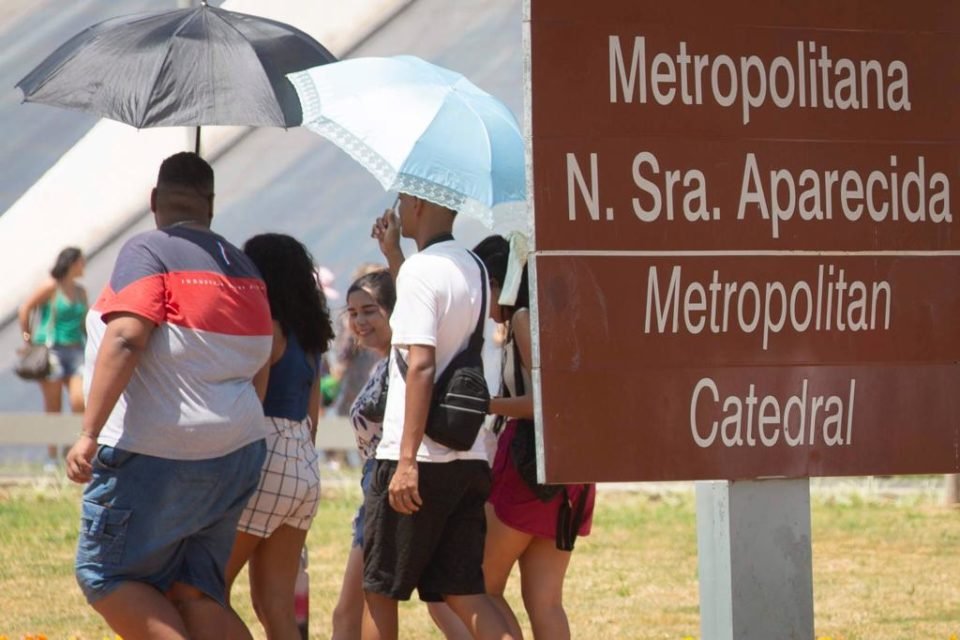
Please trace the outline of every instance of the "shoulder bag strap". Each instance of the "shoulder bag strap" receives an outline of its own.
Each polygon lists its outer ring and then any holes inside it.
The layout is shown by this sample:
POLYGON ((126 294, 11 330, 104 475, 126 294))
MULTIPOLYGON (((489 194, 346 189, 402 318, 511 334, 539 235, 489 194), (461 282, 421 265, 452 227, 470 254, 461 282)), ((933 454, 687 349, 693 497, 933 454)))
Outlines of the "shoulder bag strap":
POLYGON ((515 384, 516 396, 519 397, 525 394, 525 386, 522 374, 522 361, 520 357, 519 348, 516 342, 516 338, 511 329, 512 346, 513 354, 514 382, 515 384))

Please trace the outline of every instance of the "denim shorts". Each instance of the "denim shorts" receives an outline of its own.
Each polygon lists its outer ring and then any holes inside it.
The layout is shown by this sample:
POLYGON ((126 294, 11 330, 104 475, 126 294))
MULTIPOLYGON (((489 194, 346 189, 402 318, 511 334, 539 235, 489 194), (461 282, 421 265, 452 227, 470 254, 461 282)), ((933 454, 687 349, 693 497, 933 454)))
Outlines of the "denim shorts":
POLYGON ((232 549, 239 517, 258 482, 265 455, 265 443, 259 440, 222 457, 204 460, 174 460, 139 454, 108 446, 100 446, 93 460, 93 475, 83 494, 80 530, 76 560, 76 579, 89 603, 93 603, 126 582, 142 582, 166 592, 177 582, 193 586, 221 604, 225 603, 224 570, 232 549))
POLYGON ((364 502, 370 486, 375 466, 375 458, 369 458, 364 464, 362 469, 361 486, 363 499, 355 517, 353 521, 353 532, 352 547, 363 547, 363 541, 364 529, 363 524, 365 515, 364 502))
POLYGON ((55 345, 49 349, 49 353, 50 371, 46 379, 53 381, 66 380, 73 377, 82 375, 84 362, 84 347, 79 345, 73 345, 69 346, 61 345, 55 345))

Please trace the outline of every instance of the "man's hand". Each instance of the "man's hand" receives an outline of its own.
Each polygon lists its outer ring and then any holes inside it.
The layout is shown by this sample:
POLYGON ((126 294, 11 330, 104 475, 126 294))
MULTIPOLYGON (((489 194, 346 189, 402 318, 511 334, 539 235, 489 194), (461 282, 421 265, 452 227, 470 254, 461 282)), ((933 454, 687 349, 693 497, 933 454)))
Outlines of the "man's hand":
POLYGON ((388 257, 396 252, 400 252, 400 230, 399 219, 395 211, 391 209, 387 209, 382 216, 376 219, 371 232, 371 236, 377 240, 381 251, 385 257, 388 257))
POLYGON ((66 459, 66 473, 68 478, 72 481, 82 484, 89 482, 92 476, 92 466, 91 462, 97 450, 98 445, 95 439, 86 435, 82 435, 72 447, 68 453, 66 459))
POLYGON ((423 505, 418 489, 419 479, 417 462, 413 460, 400 460, 389 484, 389 503, 394 510, 402 514, 409 515, 415 513, 423 505))
POLYGON ((400 268, 404 261, 404 256, 400 244, 401 230, 398 215, 395 209, 387 209, 382 216, 376 219, 371 231, 371 237, 377 240, 381 252, 387 260, 390 273, 395 281, 398 276, 400 268))

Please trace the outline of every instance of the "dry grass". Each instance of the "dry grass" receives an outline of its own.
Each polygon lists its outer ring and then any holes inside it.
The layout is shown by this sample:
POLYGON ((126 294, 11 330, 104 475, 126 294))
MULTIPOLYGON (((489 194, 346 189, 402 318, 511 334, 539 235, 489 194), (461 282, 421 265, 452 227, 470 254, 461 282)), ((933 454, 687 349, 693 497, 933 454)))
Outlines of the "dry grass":
MULTIPOLYGON (((815 598, 818 637, 847 640, 948 640, 960 631, 960 512, 940 507, 927 498, 865 499, 815 499, 813 522, 815 598)), ((599 497, 593 536, 580 540, 568 575, 567 606, 574 638, 680 639, 699 636, 695 517, 692 494, 603 493, 599 497)), ((77 487, 54 485, 0 489, 0 634, 12 639, 43 633, 49 638, 113 639, 113 635, 84 603, 73 580, 72 565, 79 497, 77 487)), ((359 494, 351 487, 328 492, 309 540, 310 557, 312 638, 329 637, 331 610, 336 600, 349 540, 349 525, 359 494)), ((439 638, 421 604, 412 601, 401 608, 403 638, 439 638)), ((243 617, 254 623, 243 576, 235 597, 243 617)), ((517 579, 512 579, 508 599, 520 608, 517 579)), ((252 623, 255 635, 263 633, 252 623)))

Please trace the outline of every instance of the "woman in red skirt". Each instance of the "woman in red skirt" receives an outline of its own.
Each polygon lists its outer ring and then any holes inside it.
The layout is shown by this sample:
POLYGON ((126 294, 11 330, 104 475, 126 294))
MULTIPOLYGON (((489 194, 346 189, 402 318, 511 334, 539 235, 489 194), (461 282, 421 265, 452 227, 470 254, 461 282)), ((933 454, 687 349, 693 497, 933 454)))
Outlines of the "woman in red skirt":
POLYGON ((491 318, 498 322, 508 323, 508 337, 503 349, 502 395, 491 400, 490 412, 506 419, 499 435, 493 470, 493 485, 487 507, 487 533, 483 567, 487 590, 507 618, 515 635, 520 638, 521 631, 515 616, 503 596, 507 581, 514 564, 519 562, 523 601, 531 623, 534 637, 564 640, 571 636, 562 600, 563 585, 575 538, 590 534, 595 494, 595 485, 565 485, 546 487, 537 484, 531 472, 535 467, 533 455, 533 402, 530 378, 531 342, 527 272, 524 262, 527 251, 524 237, 515 233, 509 241, 501 236, 489 236, 473 249, 487 267, 491 285, 491 318))

